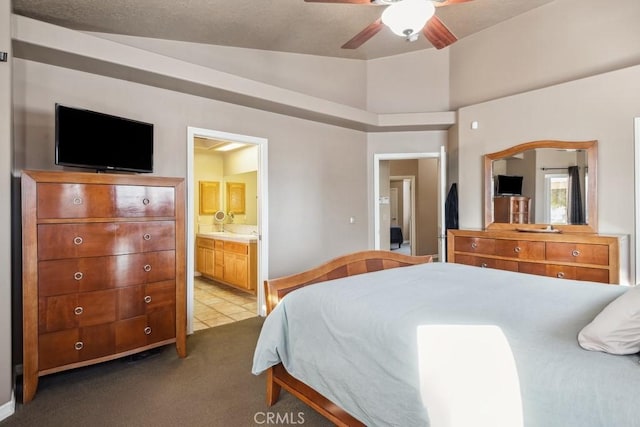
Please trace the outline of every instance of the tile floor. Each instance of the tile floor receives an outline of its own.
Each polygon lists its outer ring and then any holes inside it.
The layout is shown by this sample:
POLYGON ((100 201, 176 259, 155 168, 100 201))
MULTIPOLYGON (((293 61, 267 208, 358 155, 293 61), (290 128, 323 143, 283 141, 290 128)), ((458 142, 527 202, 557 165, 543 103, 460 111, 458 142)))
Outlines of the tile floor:
POLYGON ((256 312, 257 308, 256 297, 250 294, 202 277, 194 277, 194 331, 221 325, 257 316, 256 312))

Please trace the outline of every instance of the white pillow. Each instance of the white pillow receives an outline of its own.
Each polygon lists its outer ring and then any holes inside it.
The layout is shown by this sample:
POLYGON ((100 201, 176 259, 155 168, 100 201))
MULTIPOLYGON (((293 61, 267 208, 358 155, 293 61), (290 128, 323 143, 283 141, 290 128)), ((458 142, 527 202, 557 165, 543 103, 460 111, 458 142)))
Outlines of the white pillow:
POLYGON ((580 346, 587 350, 598 351, 619 355, 640 353, 640 285, 628 290, 607 305, 594 319, 579 332, 578 339, 580 346))

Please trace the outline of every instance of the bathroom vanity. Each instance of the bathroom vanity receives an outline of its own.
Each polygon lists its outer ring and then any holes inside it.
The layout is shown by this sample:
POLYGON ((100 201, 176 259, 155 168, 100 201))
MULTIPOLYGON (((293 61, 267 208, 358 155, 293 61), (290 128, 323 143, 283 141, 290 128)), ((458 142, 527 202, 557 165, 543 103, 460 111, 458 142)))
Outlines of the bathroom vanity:
POLYGON ((196 270, 206 277, 221 283, 255 294, 257 289, 257 235, 238 234, 225 231, 221 232, 199 233, 196 237, 196 270))

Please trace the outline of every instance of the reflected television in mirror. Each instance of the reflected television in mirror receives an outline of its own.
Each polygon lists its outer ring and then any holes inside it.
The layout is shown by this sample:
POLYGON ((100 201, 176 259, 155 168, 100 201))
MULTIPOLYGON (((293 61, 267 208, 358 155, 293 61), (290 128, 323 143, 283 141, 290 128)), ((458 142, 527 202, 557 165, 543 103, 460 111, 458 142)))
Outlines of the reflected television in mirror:
POLYGON ((495 179, 495 194, 499 196, 514 195, 521 195, 522 193, 523 176, 497 175, 495 179))

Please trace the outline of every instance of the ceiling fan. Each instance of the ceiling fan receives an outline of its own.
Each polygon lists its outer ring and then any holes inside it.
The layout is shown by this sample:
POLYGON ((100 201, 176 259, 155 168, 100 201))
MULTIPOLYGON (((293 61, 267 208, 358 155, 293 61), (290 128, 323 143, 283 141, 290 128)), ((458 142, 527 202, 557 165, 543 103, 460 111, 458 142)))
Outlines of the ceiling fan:
POLYGON ((441 49, 450 45, 457 41, 457 38, 434 13, 436 8, 458 3, 463 3, 473 0, 305 0, 305 2, 380 5, 387 6, 381 17, 369 25, 355 36, 340 47, 346 49, 357 49, 381 30, 386 23, 394 33, 404 37, 409 41, 415 41, 421 32, 430 43, 437 49, 441 49), (407 19, 416 21, 412 22, 406 21, 407 19))

